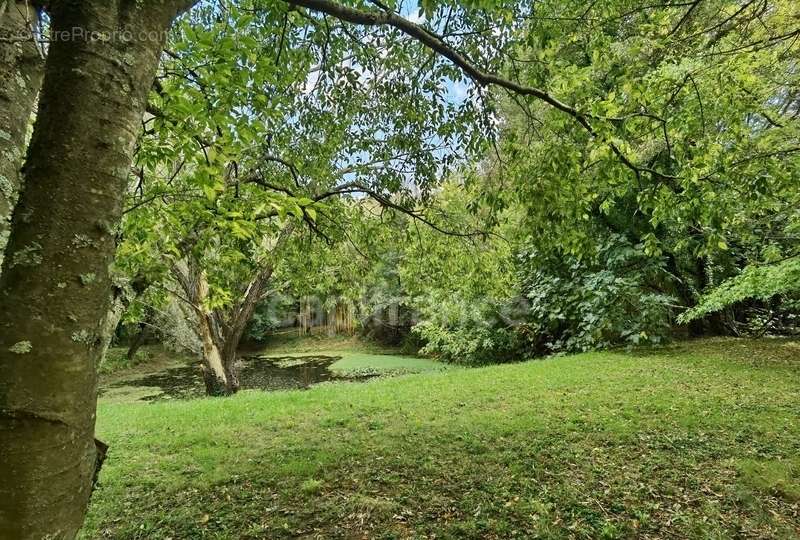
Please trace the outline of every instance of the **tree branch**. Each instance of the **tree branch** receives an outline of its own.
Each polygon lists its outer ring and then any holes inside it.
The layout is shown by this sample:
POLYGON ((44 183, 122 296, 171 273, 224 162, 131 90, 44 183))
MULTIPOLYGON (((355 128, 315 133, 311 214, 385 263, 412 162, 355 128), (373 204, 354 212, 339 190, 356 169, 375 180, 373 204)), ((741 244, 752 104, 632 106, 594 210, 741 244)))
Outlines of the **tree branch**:
MULTIPOLYGON (((593 116, 581 112, 539 88, 526 86, 491 73, 485 72, 431 31, 390 11, 367 11, 344 6, 332 0, 284 0, 291 5, 302 7, 329 15, 343 21, 364 26, 390 26, 415 39, 438 54, 448 59, 473 81, 480 86, 498 86, 516 94, 534 97, 569 115, 593 137, 599 136, 589 121, 593 116)), ((606 141, 613 152, 624 165, 634 172, 638 179, 643 171, 662 178, 671 178, 654 170, 638 166, 631 161, 616 144, 606 141)))
POLYGON ((481 86, 493 85, 505 88, 520 94, 533 96, 572 116, 587 127, 586 116, 570 106, 560 101, 543 90, 537 88, 524 86, 483 71, 429 30, 392 12, 363 11, 341 5, 331 0, 286 0, 289 4, 306 8, 330 15, 344 21, 364 26, 390 26, 395 28, 418 41, 438 54, 448 59, 465 73, 468 77, 481 86))

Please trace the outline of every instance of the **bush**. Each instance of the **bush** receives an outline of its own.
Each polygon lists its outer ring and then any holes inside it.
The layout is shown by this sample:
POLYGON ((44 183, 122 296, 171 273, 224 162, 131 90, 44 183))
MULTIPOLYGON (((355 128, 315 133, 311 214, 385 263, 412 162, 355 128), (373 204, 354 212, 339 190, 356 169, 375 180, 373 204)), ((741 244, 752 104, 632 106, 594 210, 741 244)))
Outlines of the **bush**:
POLYGON ((523 250, 518 256, 520 288, 528 306, 527 330, 533 334, 546 352, 578 352, 618 345, 656 344, 665 339, 671 330, 673 298, 661 290, 668 279, 659 259, 651 257, 619 236, 613 236, 599 246, 593 256, 582 259, 575 256, 557 253, 543 254, 533 250, 523 250))
POLYGON ((471 301, 454 300, 437 295, 432 298, 430 304, 422 310, 422 321, 413 327, 413 333, 421 338, 425 343, 420 352, 457 364, 475 365, 517 360, 524 352, 522 335, 502 317, 502 309, 497 308, 505 303, 478 299, 471 301))
POLYGON ((472 365, 508 361, 526 357, 565 352, 579 352, 621 345, 659 344, 671 333, 675 300, 662 290, 669 290, 669 279, 660 259, 648 256, 620 236, 612 236, 589 256, 581 258, 556 251, 546 254, 533 249, 522 249, 517 255, 517 296, 516 300, 475 297, 470 300, 461 300, 441 292, 431 293, 422 304, 419 323, 412 329, 426 344, 420 351, 449 362, 472 365))

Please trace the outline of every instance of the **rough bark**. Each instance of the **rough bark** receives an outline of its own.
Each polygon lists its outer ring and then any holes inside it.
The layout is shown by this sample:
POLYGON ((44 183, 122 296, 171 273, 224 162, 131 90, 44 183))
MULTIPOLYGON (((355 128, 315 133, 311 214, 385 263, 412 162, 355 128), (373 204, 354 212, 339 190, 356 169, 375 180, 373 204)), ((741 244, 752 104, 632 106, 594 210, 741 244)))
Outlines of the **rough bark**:
POLYGON ((50 1, 52 30, 71 37, 53 41, 48 52, 38 114, 24 168, 25 186, 15 211, 0 284, 0 464, 0 538, 73 538, 83 521, 97 459, 94 437, 96 394, 96 365, 102 350, 103 323, 109 310, 111 282, 108 269, 116 246, 113 231, 121 218, 123 194, 138 126, 168 28, 177 11, 178 3, 118 0, 50 1), (72 29, 82 29, 84 35, 75 37, 72 29))
POLYGON ((35 10, 31 2, 18 1, 14 2, 0 2, 0 265, 9 235, 11 213, 16 203, 20 186, 20 170, 24 153, 27 133, 37 95, 42 83, 44 60, 34 38, 37 18, 35 10))

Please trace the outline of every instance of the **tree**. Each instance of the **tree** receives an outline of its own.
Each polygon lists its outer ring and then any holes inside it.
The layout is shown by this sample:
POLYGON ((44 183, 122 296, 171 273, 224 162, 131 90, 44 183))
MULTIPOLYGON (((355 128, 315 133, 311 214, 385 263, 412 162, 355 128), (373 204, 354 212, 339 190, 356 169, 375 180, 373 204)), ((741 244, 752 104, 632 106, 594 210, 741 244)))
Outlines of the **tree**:
MULTIPOLYGON (((174 266, 173 273, 185 295, 186 302, 190 304, 197 322, 197 332, 201 342, 204 378, 207 394, 213 396, 234 394, 240 388, 236 366, 238 346, 258 302, 266 296, 268 286, 274 270, 272 262, 255 259, 256 268, 247 276, 251 279, 244 282, 244 286, 232 289, 235 295, 229 304, 215 308, 209 307, 209 285, 207 275, 193 255, 188 255, 185 271, 178 266, 174 266)), ((276 244, 282 244, 291 233, 290 225, 278 237, 276 244)))
POLYGON ((207 391, 211 395, 227 395, 237 391, 236 354, 244 329, 276 269, 281 269, 281 253, 305 228, 325 242, 341 227, 346 206, 334 202, 342 197, 365 196, 418 218, 412 186, 426 191, 454 152, 470 140, 454 128, 465 113, 454 106, 442 106, 438 95, 424 96, 425 89, 435 89, 437 75, 420 69, 409 57, 420 56, 420 51, 407 51, 391 70, 379 64, 371 48, 348 54, 349 38, 342 28, 327 26, 320 35, 307 33, 305 20, 287 11, 251 17, 233 7, 224 13, 199 8, 171 41, 167 59, 162 65, 143 134, 138 140, 129 203, 123 230, 125 262, 130 277, 161 267, 161 281, 188 307, 200 342, 207 391), (420 94, 415 102, 408 102, 408 91, 420 94), (264 93, 253 95, 252 87, 264 87, 264 93), (253 54, 261 46, 269 53, 253 54))
POLYGON ((37 13, 33 2, 9 1, 0 4, 0 265, 2 260, 9 232, 11 213, 16 203, 20 185, 19 171, 26 146, 26 137, 34 106, 41 84, 44 64, 43 53, 34 35, 38 27, 37 13))
MULTIPOLYGON (((763 266, 752 265, 746 266, 740 274, 726 280, 702 297, 697 305, 683 313, 679 319, 688 322, 735 305, 741 302, 754 299, 766 302, 778 296, 794 297, 794 305, 797 306, 797 297, 800 292, 800 257, 794 256, 787 259, 763 266)), ((759 329, 762 333, 767 330, 775 317, 772 312, 759 329)))
POLYGON ((185 201, 144 205, 127 217, 124 226, 126 239, 120 250, 118 265, 122 271, 132 274, 147 274, 153 288, 164 290, 181 304, 200 344, 202 366, 208 395, 230 395, 238 390, 238 378, 235 365, 239 343, 257 304, 269 291, 270 283, 284 245, 288 242, 296 225, 294 216, 272 219, 264 213, 265 201, 281 201, 270 194, 254 199, 262 193, 244 188, 236 194, 230 190, 227 196, 216 196, 211 201, 199 190, 185 201))
MULTIPOLYGON (((85 33, 80 37, 53 40, 49 47, 36 120, 24 167, 25 186, 15 211, 0 283, 0 312, 3 318, 0 333, 0 431, 4 432, 0 454, 0 536, 11 538, 73 537, 82 523, 95 466, 94 424, 96 374, 95 367, 101 348, 100 330, 110 301, 109 265, 114 253, 114 230, 120 218, 122 200, 138 126, 171 20, 190 3, 177 1, 151 2, 62 1, 50 3, 51 36, 67 37, 77 28, 85 33)), ((19 126, 27 123, 30 107, 17 110, 19 126)))

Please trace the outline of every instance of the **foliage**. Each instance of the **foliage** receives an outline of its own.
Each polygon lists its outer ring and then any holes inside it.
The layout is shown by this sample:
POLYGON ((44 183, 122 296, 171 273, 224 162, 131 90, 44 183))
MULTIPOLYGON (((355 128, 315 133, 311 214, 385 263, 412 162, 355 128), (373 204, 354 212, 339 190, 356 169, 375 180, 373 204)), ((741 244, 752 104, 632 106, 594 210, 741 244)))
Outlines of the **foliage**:
MULTIPOLYGON (((484 136, 473 121, 480 113, 474 102, 448 100, 442 78, 454 74, 451 65, 429 57, 427 51, 379 27, 366 44, 355 38, 368 30, 350 28, 292 9, 280 2, 242 2, 221 11, 211 6, 198 7, 173 35, 148 108, 149 114, 136 150, 137 173, 132 179, 119 259, 120 270, 130 276, 144 274, 163 291, 176 296, 175 269, 190 259, 200 267, 211 288, 204 309, 235 311, 253 276, 267 265, 274 267, 272 295, 288 291, 298 297, 315 296, 327 302, 342 297, 355 304, 360 286, 352 282, 358 268, 346 264, 356 255, 345 242, 353 209, 352 198, 364 195, 400 209, 415 207, 459 156, 480 148, 484 136)), ((251 328, 257 335, 276 325, 276 315, 262 311, 251 328)), ((130 310, 127 320, 136 320, 136 311, 130 310)))
MULTIPOLYGON (((198 2, 169 39, 142 125, 121 231, 114 230, 122 213, 120 183, 104 181, 129 174, 133 111, 140 112, 163 41, 149 40, 123 54, 121 43, 94 39, 97 49, 54 43, 25 172, 30 180, 14 222, 12 267, 22 261, 41 271, 7 273, 5 303, 19 312, 7 327, 13 332, 81 325, 49 337, 62 343, 63 382, 31 405, 50 411, 47 401, 72 404, 63 413, 92 428, 93 399, 72 399, 94 381, 98 321, 104 319, 113 233, 120 233, 124 244, 116 267, 133 283, 142 278, 154 289, 134 302, 126 320, 134 321, 178 298, 200 319, 205 351, 222 348, 226 367, 232 366, 242 329, 257 299, 287 287, 357 297, 368 285, 360 277, 391 284, 371 304, 383 310, 392 303, 419 314, 418 334, 427 339, 427 352, 464 363, 501 359, 535 350, 577 350, 661 339, 671 321, 673 305, 689 309, 685 321, 724 307, 724 313, 691 330, 735 328, 752 307, 746 297, 792 310, 797 268, 791 261, 797 256, 800 159, 800 110, 797 1, 714 0, 647 5, 631 0, 513 2, 506 0, 425 0, 417 4, 372 1, 244 0, 237 2, 198 2), (381 245, 367 255, 380 261, 361 275, 346 268, 351 240, 343 223, 359 197, 371 197, 409 241, 420 220, 449 241, 415 234, 420 247, 381 245), (304 268, 296 237, 323 239, 336 249, 312 249, 304 268), (52 168, 94 149, 92 175, 81 166, 52 168), (504 313, 521 293, 532 303, 510 321, 504 313), (97 114, 111 131, 86 130, 82 113, 97 114), (459 162, 479 171, 442 187, 459 162), (51 129, 60 110, 79 134, 51 129), (88 264, 63 281, 49 278, 45 262, 63 274, 88 264), (421 26, 397 19, 415 9, 421 26), (433 199, 447 211, 442 216, 424 206, 433 199), (121 90, 107 99, 96 99, 107 87, 121 90), (515 258, 521 260, 519 277, 508 271, 515 258), (74 299, 45 315, 60 297, 74 299), (277 290, 266 288, 279 265, 277 290), (480 190, 483 201, 459 200, 480 190), (76 97, 76 107, 65 107, 64 96, 76 97)), ((100 28, 153 30, 193 2, 166 3, 152 13, 138 4, 95 2, 74 13, 59 3, 36 3, 52 13, 55 30, 71 21, 95 21, 100 28)), ((52 367, 55 347, 36 348, 22 333, 7 346, 11 369, 25 399, 40 385, 29 360, 52 367)), ((614 520, 603 505, 573 522, 584 536, 634 536, 642 523, 614 520)), ((703 515, 684 534, 723 536, 759 528, 763 521, 703 515)), ((503 524, 466 522, 444 532, 454 536, 515 535, 517 515, 503 524)), ((563 501, 537 501, 520 512, 524 519, 549 513, 563 501)), ((84 499, 63 499, 65 521, 80 519, 84 499)), ((471 508, 446 506, 448 512, 479 517, 483 501, 469 500, 471 508)), ((772 479, 794 474, 792 466, 765 466, 772 479)), ((769 522, 767 533, 788 534, 795 525, 769 522)), ((324 491, 313 478, 299 492, 312 497, 324 491)), ((486 451, 479 438, 469 441, 468 453, 486 451)), ((38 493, 40 467, 25 486, 38 493)), ((77 485, 89 482, 86 474, 72 476, 77 485)), ((224 386, 234 390, 233 372, 224 386)))
POLYGON ((505 213, 502 226, 488 227, 487 207, 468 208, 476 193, 462 182, 450 180, 436 196, 437 210, 436 223, 450 234, 414 224, 407 224, 408 239, 398 266, 398 271, 415 314, 414 334, 423 340, 423 352, 455 363, 466 364, 480 364, 513 360, 524 354, 523 340, 503 311, 514 295, 514 283, 511 236, 518 218, 513 212, 505 213))
POLYGON ((433 229, 406 224, 413 236, 405 244, 398 266, 400 282, 415 311, 414 334, 423 340, 422 352, 451 362, 469 364, 509 361, 523 357, 558 352, 590 350, 612 346, 662 342, 670 333, 675 301, 671 294, 672 281, 665 269, 664 258, 647 255, 643 244, 633 245, 624 235, 611 233, 599 226, 593 252, 587 246, 582 257, 549 244, 547 239, 521 238, 520 224, 528 220, 517 205, 502 211, 491 226, 492 210, 485 205, 470 206, 475 190, 487 186, 476 181, 467 186, 450 181, 435 198, 440 225, 454 231, 485 230, 474 236, 462 237, 446 235, 433 229))
POLYGON ((249 323, 246 332, 247 339, 253 342, 259 342, 263 341, 272 333, 282 327, 286 321, 286 316, 294 311, 295 304, 282 295, 274 295, 266 301, 261 303, 257 306, 249 323))
POLYGON ((534 248, 520 251, 519 258, 520 285, 524 296, 528 302, 524 316, 527 322, 526 331, 535 336, 538 346, 549 352, 571 352, 601 349, 617 345, 635 345, 662 342, 671 332, 671 308, 675 300, 654 286, 663 275, 663 263, 646 255, 619 235, 608 235, 597 248, 597 252, 582 259, 556 249, 546 254, 534 248))
MULTIPOLYGON (((127 275, 148 274, 159 286, 140 302, 160 306, 176 291, 168 270, 191 254, 200 262, 211 288, 206 308, 234 311, 250 277, 267 263, 275 267, 272 287, 249 327, 253 338, 275 329, 295 302, 312 297, 324 310, 343 302, 355 307, 363 333, 399 343, 412 327, 428 354, 459 363, 482 363, 538 354, 658 342, 670 335, 676 313, 708 299, 680 321, 709 315, 708 306, 745 293, 727 279, 796 254, 799 159, 796 48, 789 46, 797 7, 783 0, 765 12, 727 0, 691 5, 640 5, 629 0, 606 0, 586 6, 578 2, 424 2, 420 4, 353 2, 347 5, 373 13, 393 9, 418 21, 484 70, 547 93, 493 91, 470 83, 455 65, 391 27, 350 25, 315 12, 270 1, 234 3, 223 11, 207 5, 193 11, 172 37, 137 150, 119 266, 127 275)), ((727 331, 754 320, 752 304, 729 302, 714 331, 727 331)), ((691 325, 693 334, 710 330, 711 324, 705 319, 691 325)), ((127 320, 137 319, 136 301, 127 320)))
POLYGON ((708 294, 701 298, 697 306, 681 314, 680 321, 687 322, 702 317, 748 299, 767 301, 776 296, 780 295, 797 296, 800 291, 800 258, 794 257, 772 265, 762 266, 747 266, 738 276, 728 279, 708 294))
POLYGON ((425 344, 420 352, 438 357, 447 361, 459 364, 484 364, 518 360, 524 353, 522 338, 515 329, 502 319, 496 307, 486 302, 465 302, 458 299, 453 299, 443 294, 435 294, 425 300, 437 309, 422 311, 422 321, 414 326, 413 331, 423 339, 425 344))
MULTIPOLYGON (((673 5, 643 6, 634 2, 594 2, 589 7, 577 2, 547 2, 526 22, 526 43, 518 45, 516 72, 523 82, 540 86, 586 114, 592 130, 570 117, 532 100, 509 95, 506 102, 500 157, 494 160, 484 198, 495 206, 519 204, 527 210, 526 228, 538 250, 547 251, 556 245, 563 254, 581 260, 593 257, 597 239, 621 235, 655 259, 663 258, 678 305, 695 306, 699 297, 749 265, 758 265, 796 255, 800 166, 800 106, 796 94, 798 50, 793 44, 797 3, 779 1, 763 12, 754 4, 721 0, 694 4, 686 9, 673 5)), ((725 316, 745 318, 745 313, 733 311, 725 316)))

